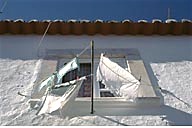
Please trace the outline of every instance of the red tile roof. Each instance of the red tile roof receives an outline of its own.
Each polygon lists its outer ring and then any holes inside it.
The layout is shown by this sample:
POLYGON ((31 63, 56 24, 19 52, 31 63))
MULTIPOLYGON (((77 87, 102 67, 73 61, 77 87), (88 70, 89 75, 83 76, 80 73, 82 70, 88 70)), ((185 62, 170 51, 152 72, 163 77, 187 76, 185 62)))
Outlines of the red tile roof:
POLYGON ((99 20, 93 21, 85 21, 87 20, 77 21, 73 20, 67 21, 58 20, 52 21, 49 20, 45 21, 40 21, 34 20, 26 22, 22 20, 6 20, 0 21, 0 34, 40 34, 40 35, 44 33, 50 21, 51 23, 50 27, 48 30, 47 34, 54 35, 54 34, 69 35, 93 35, 98 34, 107 35, 111 34, 118 35, 192 35, 192 22, 189 20, 183 20, 179 22, 173 19, 171 21, 171 19, 164 22, 160 20, 153 20, 152 22, 148 22, 144 20, 140 20, 137 22, 132 22, 128 20, 120 21, 122 22, 112 21, 103 21, 99 20))

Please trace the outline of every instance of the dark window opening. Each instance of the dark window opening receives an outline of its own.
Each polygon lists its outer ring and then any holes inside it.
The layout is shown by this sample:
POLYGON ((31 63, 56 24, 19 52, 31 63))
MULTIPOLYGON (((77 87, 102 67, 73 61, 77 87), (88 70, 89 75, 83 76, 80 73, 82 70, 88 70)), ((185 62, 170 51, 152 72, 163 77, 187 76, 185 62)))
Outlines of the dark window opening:
POLYGON ((77 69, 74 70, 69 72, 63 77, 62 82, 63 83, 68 82, 77 78, 77 69))
MULTIPOLYGON (((87 80, 85 80, 82 84, 78 94, 78 97, 90 97, 91 95, 91 77, 88 77, 87 80)), ((89 63, 82 63, 80 64, 80 68, 79 77, 80 77, 84 76, 92 74, 91 73, 91 64, 89 63)), ((76 79, 78 74, 78 70, 76 69, 74 70, 69 72, 63 77, 62 82, 63 83, 76 79)))
POLYGON ((99 83, 100 89, 104 89, 105 87, 104 83, 103 85, 101 81, 99 81, 99 83))
POLYGON ((100 92, 100 97, 116 97, 113 95, 114 94, 109 91, 105 91, 107 92, 100 92))
MULTIPOLYGON (((109 91, 101 91, 100 93, 100 97, 115 97, 114 94, 109 91)), ((102 84, 101 80, 99 83, 100 89, 105 89, 107 87, 103 84, 102 84)))

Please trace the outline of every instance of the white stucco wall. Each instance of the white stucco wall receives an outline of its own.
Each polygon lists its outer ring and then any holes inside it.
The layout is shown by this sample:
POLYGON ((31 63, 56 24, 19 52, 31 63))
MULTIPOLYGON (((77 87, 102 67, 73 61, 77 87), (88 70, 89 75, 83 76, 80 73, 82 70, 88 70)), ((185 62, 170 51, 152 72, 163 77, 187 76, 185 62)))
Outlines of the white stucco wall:
MULTIPOLYGON (((116 36, 112 35, 108 36, 103 36, 99 35, 93 36, 75 36, 47 35, 44 39, 40 47, 41 52, 46 49, 61 49, 80 48, 84 48, 88 45, 91 40, 94 40, 95 44, 95 48, 136 48, 140 51, 141 56, 145 63, 145 65, 149 74, 152 79, 152 83, 155 84, 155 78, 153 78, 153 73, 150 66, 151 62, 152 63, 174 62, 188 60, 192 60, 192 36, 116 36)), ((34 35, 0 35, 0 58, 19 59, 37 59, 37 48, 40 40, 42 36, 34 35)))

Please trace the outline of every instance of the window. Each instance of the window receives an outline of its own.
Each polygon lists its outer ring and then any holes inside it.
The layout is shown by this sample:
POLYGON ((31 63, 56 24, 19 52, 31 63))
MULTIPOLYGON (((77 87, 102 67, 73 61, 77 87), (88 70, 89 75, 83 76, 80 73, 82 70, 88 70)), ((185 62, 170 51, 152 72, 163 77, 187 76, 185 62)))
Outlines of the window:
MULTIPOLYGON (((91 65, 90 60, 86 59, 80 59, 80 71, 78 75, 78 69, 69 72, 63 77, 62 82, 63 83, 76 79, 79 74, 79 78, 80 77, 88 75, 92 74, 91 73, 91 65)), ((109 89, 107 89, 105 85, 100 82, 97 82, 95 76, 94 85, 94 95, 97 97, 115 97, 117 96, 112 93, 111 93, 109 89)), ((91 77, 88 77, 87 80, 84 81, 79 91, 78 96, 79 97, 90 97, 91 95, 91 77)), ((124 68, 127 68, 128 66, 126 61, 125 58, 121 57, 123 58, 109 58, 113 61, 117 63, 124 68)), ((97 59, 95 59, 95 64, 94 71, 96 77, 96 73, 97 67, 99 63, 99 58, 97 59)), ((63 62, 67 62, 67 60, 63 60, 65 61, 60 61, 63 62)), ((61 63, 60 63, 61 65, 63 64, 61 63)))
MULTIPOLYGON (((78 96, 79 97, 90 97, 91 95, 91 77, 88 77, 87 80, 84 81, 79 91, 78 96)), ((80 68, 79 77, 80 77, 84 76, 92 74, 91 73, 91 64, 89 63, 82 63, 80 64, 80 68)), ((64 83, 69 81, 72 80, 76 79, 78 74, 78 70, 77 69, 69 72, 63 77, 62 82, 64 83)))
MULTIPOLYGON (((104 85, 96 81, 96 72, 100 59, 100 53, 106 52, 106 56, 112 61, 118 63, 122 67, 130 72, 139 78, 141 76, 146 83, 141 82, 141 85, 146 84, 151 85, 151 83, 147 73, 145 69, 145 66, 140 55, 139 51, 132 49, 96 49, 94 59, 94 95, 93 93, 94 99, 94 105, 95 111, 102 114, 111 115, 126 115, 127 111, 131 111, 129 107, 151 104, 149 105, 159 106, 161 102, 160 98, 155 93, 152 86, 141 86, 139 90, 137 99, 133 102, 129 100, 122 97, 119 97, 114 94, 110 93, 110 90, 104 85)), ((78 95, 70 109, 64 114, 72 117, 74 116, 87 115, 90 109, 90 100, 91 80, 90 76, 89 79, 83 83, 78 95)), ((69 62, 74 56, 82 51, 78 49, 64 49, 60 50, 53 50, 49 52, 50 57, 58 57, 57 70, 63 66, 63 64, 69 62)), ((83 53, 79 58, 80 66, 80 70, 79 76, 88 75, 91 73, 91 66, 90 51, 83 53)), ((77 75, 77 69, 63 76, 63 82, 70 81, 68 80, 76 79, 77 75)), ((60 93, 62 97, 63 93, 60 93)))

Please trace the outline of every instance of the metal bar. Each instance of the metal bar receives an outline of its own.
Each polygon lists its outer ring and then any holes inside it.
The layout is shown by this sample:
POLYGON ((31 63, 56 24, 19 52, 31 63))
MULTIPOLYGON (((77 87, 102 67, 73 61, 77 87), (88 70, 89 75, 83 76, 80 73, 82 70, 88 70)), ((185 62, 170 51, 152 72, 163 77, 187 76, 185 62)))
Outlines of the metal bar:
MULTIPOLYGON (((94 74, 94 41, 91 41, 91 74, 94 74)), ((94 90, 93 86, 94 82, 93 83, 94 79, 94 75, 92 75, 91 80, 91 114, 95 113, 94 112, 93 106, 94 108, 93 97, 94 97, 93 94, 94 94, 93 91, 94 90)))

